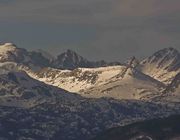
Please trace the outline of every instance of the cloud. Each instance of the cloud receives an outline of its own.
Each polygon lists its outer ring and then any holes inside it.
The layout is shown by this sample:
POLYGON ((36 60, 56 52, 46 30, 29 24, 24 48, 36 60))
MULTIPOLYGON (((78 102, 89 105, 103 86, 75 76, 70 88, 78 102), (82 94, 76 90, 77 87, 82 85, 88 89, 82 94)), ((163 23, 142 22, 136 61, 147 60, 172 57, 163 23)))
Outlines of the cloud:
MULTIPOLYGON (((112 1, 106 0, 75 0, 77 1, 71 0, 60 0, 62 1, 56 0, 52 0, 50 3, 49 0, 14 0, 15 2, 10 1, 6 0, 10 3, 5 6, 1 6, 0 13, 4 13, 0 15, 13 17, 14 16, 21 18, 20 17, 25 19, 27 16, 27 21, 29 16, 35 17, 41 17, 40 20, 45 20, 45 14, 53 19, 57 20, 58 18, 61 23, 60 19, 68 19, 68 18, 73 20, 73 15, 75 19, 76 18, 85 18, 86 15, 88 20, 88 18, 96 20, 105 18, 108 20, 113 18, 117 18, 125 16, 154 16, 166 14, 176 11, 180 11, 179 7, 180 3, 180 1, 178 0, 170 0, 172 1, 166 0, 110 0, 112 1)), ((6 2, 3 0, 1 0, 2 3, 6 2)))

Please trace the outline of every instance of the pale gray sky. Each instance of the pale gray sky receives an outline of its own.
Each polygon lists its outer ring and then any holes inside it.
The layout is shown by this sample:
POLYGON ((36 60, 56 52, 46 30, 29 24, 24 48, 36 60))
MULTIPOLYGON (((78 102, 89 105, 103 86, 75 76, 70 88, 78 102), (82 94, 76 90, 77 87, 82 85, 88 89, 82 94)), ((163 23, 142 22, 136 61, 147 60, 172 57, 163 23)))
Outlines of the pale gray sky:
POLYGON ((123 60, 133 55, 140 57, 143 57, 149 55, 155 51, 167 47, 173 47, 179 49, 180 47, 180 0, 0 0, 0 41, 12 41, 20 47, 30 49, 30 50, 39 48, 44 49, 53 54, 57 54, 67 49, 71 49, 78 52, 79 54, 92 60, 96 59, 115 60, 123 60))

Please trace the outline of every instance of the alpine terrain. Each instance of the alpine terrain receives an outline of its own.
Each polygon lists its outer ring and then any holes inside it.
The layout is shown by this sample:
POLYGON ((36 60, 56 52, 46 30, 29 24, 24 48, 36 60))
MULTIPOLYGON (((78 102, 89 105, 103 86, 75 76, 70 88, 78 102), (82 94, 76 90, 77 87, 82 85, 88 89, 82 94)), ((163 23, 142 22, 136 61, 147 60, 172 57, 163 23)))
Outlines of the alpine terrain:
POLYGON ((12 43, 1 43, 0 46, 0 139, 5 140, 88 140, 92 139, 103 140, 143 140, 178 139, 180 135, 179 127, 180 101, 180 55, 179 51, 173 48, 166 48, 158 51, 146 58, 142 60, 132 57, 125 62, 90 61, 79 55, 75 52, 71 50, 61 53, 57 57, 53 57, 43 50, 31 51, 18 47, 12 43), (155 131, 151 128, 156 128, 155 131))

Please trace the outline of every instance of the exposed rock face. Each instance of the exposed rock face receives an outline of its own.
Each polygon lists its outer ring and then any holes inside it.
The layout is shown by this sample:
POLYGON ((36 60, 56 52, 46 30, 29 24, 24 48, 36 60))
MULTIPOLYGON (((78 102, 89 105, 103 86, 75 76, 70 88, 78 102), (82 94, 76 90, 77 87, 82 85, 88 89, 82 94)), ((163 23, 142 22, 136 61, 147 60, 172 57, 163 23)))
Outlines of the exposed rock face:
POLYGON ((54 67, 62 69, 74 69, 78 67, 93 67, 93 65, 89 61, 85 59, 81 56, 77 54, 74 51, 68 50, 67 51, 59 55, 55 61, 54 59, 53 65, 54 67))
POLYGON ((75 52, 71 50, 67 50, 67 51, 57 56, 57 58, 52 62, 52 66, 55 68, 66 69, 72 70, 78 68, 92 68, 108 66, 119 65, 121 64, 118 62, 111 62, 109 63, 102 60, 103 61, 94 61, 96 62, 90 61, 88 60, 79 55, 75 52))
POLYGON ((166 48, 159 51, 158 51, 151 56, 147 58, 140 63, 140 68, 142 72, 158 80, 167 84, 171 83, 172 79, 176 76, 176 74, 180 72, 180 54, 177 49, 171 48, 166 48))
POLYGON ((171 48, 164 48, 166 49, 161 49, 163 50, 158 51, 151 56, 142 61, 141 64, 145 67, 146 65, 151 66, 154 68, 167 70, 170 71, 175 71, 179 69, 180 67, 180 61, 179 63, 180 58, 180 54, 177 49, 171 48))
POLYGON ((172 81, 166 88, 163 92, 163 93, 168 94, 175 92, 177 92, 175 91, 179 92, 180 95, 180 73, 178 73, 174 78, 172 81), (178 89, 179 87, 179 90, 178 89), (177 90, 178 90, 178 91, 177 91, 177 90))

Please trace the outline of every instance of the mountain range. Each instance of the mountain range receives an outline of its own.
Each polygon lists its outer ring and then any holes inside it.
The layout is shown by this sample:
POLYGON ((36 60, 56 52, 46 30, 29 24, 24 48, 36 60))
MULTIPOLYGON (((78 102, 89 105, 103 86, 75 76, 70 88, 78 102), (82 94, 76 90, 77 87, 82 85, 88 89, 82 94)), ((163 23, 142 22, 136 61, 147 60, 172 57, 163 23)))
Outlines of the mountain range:
POLYGON ((180 53, 175 48, 167 48, 160 50, 148 57, 142 60, 132 57, 125 63, 116 62, 94 61, 90 61, 82 57, 72 50, 68 50, 54 58, 46 52, 41 50, 35 51, 28 51, 25 49, 19 48, 15 45, 11 43, 5 43, 0 45, 0 135, 0 139, 16 140, 26 139, 41 140, 87 140, 106 130, 114 127, 123 126, 139 121, 161 117, 166 117, 171 115, 180 113, 180 62, 180 53))
POLYGON ((46 52, 41 50, 35 51, 28 51, 22 48, 18 48, 15 44, 11 43, 5 43, 0 45, 0 62, 13 62, 23 64, 32 68, 35 70, 46 67, 49 67, 61 69, 68 69, 72 70, 78 68, 78 67, 91 68, 105 66, 114 65, 118 65, 121 63, 117 62, 111 62, 109 63, 102 60, 103 61, 95 61, 97 62, 90 61, 77 54, 77 53, 73 51, 68 49, 67 51, 59 55, 55 58, 54 58, 49 54, 46 52))

